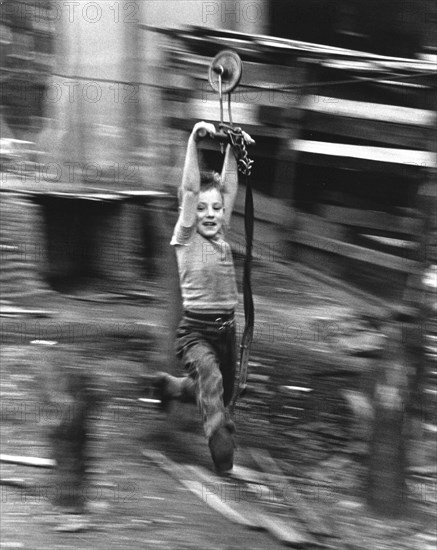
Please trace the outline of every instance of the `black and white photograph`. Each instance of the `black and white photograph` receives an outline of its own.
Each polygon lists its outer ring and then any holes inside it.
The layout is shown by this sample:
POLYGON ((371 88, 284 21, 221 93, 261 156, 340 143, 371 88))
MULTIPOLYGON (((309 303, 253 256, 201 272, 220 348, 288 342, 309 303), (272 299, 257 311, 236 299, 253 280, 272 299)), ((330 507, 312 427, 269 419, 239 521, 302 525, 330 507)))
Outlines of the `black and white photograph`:
POLYGON ((437 3, 424 0, 0 0, 1 117, 0 122, 0 443, 0 549, 47 550, 282 550, 436 550, 437 537, 437 3))

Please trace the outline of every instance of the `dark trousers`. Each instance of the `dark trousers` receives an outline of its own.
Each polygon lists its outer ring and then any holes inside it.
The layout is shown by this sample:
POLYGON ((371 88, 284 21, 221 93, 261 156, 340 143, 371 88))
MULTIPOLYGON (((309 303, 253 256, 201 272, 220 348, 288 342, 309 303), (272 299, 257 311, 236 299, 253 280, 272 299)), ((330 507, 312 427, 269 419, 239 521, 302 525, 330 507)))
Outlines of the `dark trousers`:
POLYGON ((233 315, 213 314, 193 314, 185 312, 176 333, 176 353, 188 375, 185 388, 187 395, 194 390, 195 396, 201 412, 205 435, 209 438, 220 427, 230 422, 226 408, 229 404, 233 394, 236 365, 236 336, 235 321, 233 315))

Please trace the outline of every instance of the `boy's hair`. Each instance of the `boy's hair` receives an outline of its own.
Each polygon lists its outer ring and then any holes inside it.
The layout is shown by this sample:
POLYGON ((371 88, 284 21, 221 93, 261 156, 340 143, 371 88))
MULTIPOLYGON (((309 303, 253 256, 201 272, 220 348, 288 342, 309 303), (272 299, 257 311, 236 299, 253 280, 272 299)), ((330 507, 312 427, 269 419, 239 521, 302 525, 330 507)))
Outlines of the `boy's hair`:
POLYGON ((201 171, 200 176, 200 191, 206 191, 212 189, 217 189, 222 196, 223 191, 221 179, 220 174, 214 171, 201 171))
MULTIPOLYGON (((222 197, 223 199, 223 187, 221 182, 221 178, 219 173, 211 170, 205 170, 200 172, 200 191, 207 191, 211 189, 217 189, 222 197)), ((178 199, 179 205, 181 205, 182 199, 182 189, 183 188, 179 187, 178 192, 178 199)))

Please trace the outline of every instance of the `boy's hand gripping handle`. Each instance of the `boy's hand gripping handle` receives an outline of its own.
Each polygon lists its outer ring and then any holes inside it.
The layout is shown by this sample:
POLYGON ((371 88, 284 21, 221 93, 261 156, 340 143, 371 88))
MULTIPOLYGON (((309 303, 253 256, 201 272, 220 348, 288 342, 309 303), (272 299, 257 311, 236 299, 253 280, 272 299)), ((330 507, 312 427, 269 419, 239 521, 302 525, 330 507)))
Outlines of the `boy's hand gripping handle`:
POLYGON ((197 129, 196 136, 197 140, 203 139, 208 136, 221 142, 228 142, 229 140, 228 134, 222 131, 217 132, 212 136, 208 133, 206 129, 202 128, 201 127, 198 131, 197 129))

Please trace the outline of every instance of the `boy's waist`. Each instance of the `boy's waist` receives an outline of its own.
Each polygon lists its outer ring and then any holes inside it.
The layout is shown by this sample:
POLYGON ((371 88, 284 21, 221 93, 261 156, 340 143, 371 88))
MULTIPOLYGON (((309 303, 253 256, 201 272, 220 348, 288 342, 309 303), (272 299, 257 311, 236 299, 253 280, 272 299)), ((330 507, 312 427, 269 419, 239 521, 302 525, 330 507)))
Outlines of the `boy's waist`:
POLYGON ((206 323, 216 323, 220 324, 229 322, 234 320, 234 316, 235 314, 233 310, 228 312, 193 311, 188 310, 184 310, 183 315, 186 318, 190 320, 199 321, 206 323))

